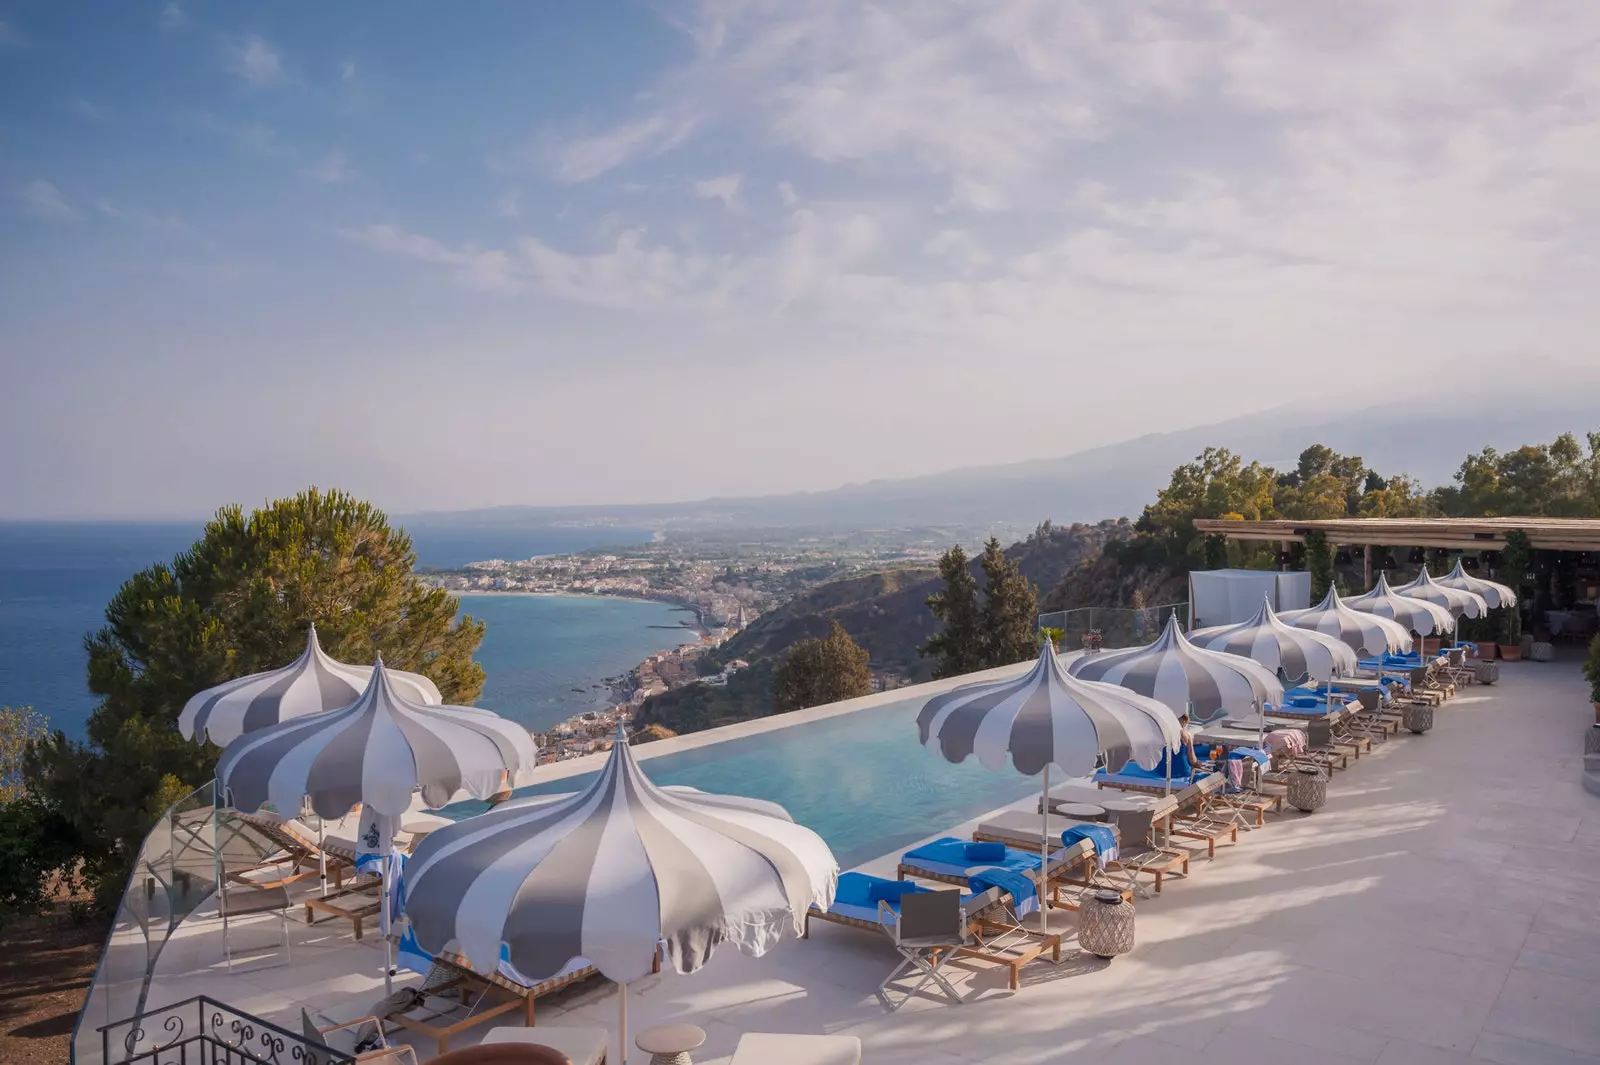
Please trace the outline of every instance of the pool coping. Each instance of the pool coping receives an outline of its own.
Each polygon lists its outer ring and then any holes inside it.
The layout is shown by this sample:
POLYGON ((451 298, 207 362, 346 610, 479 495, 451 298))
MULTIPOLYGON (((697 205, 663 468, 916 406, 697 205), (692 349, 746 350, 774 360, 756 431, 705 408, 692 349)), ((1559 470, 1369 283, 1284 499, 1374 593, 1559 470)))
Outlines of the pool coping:
MULTIPOLYGON (((1006 680, 1023 675, 1036 665, 1035 659, 953 678, 911 685, 854 699, 749 720, 631 746, 634 756, 639 762, 771 732, 867 710, 926 699, 961 686, 977 682, 1006 680)), ((518 789, 543 785, 599 771, 609 756, 608 752, 602 751, 541 766, 519 780, 518 789)), ((1065 665, 1083 652, 1071 652, 1058 656, 1065 665)))

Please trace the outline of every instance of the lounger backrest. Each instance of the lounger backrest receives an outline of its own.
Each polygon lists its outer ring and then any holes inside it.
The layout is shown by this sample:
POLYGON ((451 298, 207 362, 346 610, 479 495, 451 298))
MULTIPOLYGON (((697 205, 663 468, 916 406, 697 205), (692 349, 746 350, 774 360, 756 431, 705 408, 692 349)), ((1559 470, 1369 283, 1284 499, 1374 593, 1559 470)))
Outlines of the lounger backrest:
MULTIPOLYGON (((962 938, 964 926, 961 892, 956 890, 910 892, 901 897, 897 935, 901 940, 920 940, 941 937, 952 937, 952 941, 958 941, 962 938)), ((998 899, 998 888, 992 890, 998 899)))
POLYGON ((1378 691, 1371 689, 1363 689, 1357 693, 1357 698, 1364 710, 1371 712, 1375 711, 1379 708, 1380 700, 1380 696, 1378 691))
POLYGON ((1132 848, 1147 844, 1153 828, 1153 814, 1148 808, 1136 810, 1118 810, 1108 811, 1108 818, 1114 823, 1117 830, 1121 846, 1132 848))

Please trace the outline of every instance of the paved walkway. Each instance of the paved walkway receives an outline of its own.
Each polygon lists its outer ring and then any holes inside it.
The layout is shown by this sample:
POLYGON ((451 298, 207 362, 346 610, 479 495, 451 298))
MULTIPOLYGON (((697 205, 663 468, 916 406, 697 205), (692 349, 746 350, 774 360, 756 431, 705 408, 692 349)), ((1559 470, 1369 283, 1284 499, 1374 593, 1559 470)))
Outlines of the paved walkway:
MULTIPOLYGON (((1179 1060, 1387 1065, 1600 1065, 1600 799, 1581 788, 1582 732, 1593 716, 1576 663, 1506 665, 1501 685, 1468 689, 1441 709, 1434 732, 1395 739, 1335 776, 1324 811, 1278 815, 1209 862, 1198 858, 1189 881, 1172 881, 1159 899, 1138 903, 1138 948, 1111 963, 1070 952, 1058 968, 1040 962, 1025 970, 1021 992, 1010 992, 998 968, 951 964, 967 1002, 959 1007, 928 996, 887 1015, 872 994, 897 957, 876 935, 818 923, 809 942, 786 942, 762 960, 725 950, 696 975, 665 974, 637 986, 629 1010, 632 1029, 669 1020, 699 1023, 710 1036, 697 1062, 724 1061, 743 1031, 848 1034, 862 1038, 865 1063, 1030 1065, 1048 1062, 1170 1065, 1179 1060)), ((378 950, 332 925, 298 929, 294 967, 163 980, 162 997, 170 1001, 201 988, 248 1011, 297 1024, 299 1002, 375 997, 378 950)), ((539 1002, 539 1023, 615 1026, 615 990, 596 985, 539 1002)), ((892 875, 893 856, 865 867, 892 875)), ((1070 932, 1073 915, 1058 913, 1053 925, 1070 932)))

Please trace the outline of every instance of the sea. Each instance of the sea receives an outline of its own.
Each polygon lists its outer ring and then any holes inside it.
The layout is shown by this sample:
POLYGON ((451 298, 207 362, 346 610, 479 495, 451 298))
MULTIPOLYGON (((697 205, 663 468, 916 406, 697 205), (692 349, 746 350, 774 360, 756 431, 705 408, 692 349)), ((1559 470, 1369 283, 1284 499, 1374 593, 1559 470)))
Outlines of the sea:
MULTIPOLYGON (((129 576, 190 546, 202 531, 201 523, 0 523, 0 705, 30 705, 70 736, 81 739, 96 699, 86 688, 84 636, 103 626, 105 605, 129 576)), ((477 703, 538 732, 574 714, 606 705, 608 693, 601 682, 634 667, 647 655, 688 641, 693 614, 667 604, 611 598, 519 595, 463 596, 460 610, 484 621, 487 629, 476 658, 487 672, 484 691, 477 703)), ((648 542, 651 529, 478 527, 422 523, 406 524, 422 567, 450 568, 488 558, 513 559, 648 542)))

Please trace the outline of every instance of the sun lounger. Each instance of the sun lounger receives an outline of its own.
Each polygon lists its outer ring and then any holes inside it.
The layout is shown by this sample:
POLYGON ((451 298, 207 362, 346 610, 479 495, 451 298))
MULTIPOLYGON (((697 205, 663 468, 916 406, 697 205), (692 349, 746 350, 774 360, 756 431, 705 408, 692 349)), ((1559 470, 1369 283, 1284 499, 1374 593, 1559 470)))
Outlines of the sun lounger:
POLYGON ((414 1048, 408 1045, 389 1046, 378 1018, 369 1016, 338 1024, 303 1007, 301 1008, 302 1032, 307 1045, 300 1050, 302 1065, 327 1065, 337 1057, 341 1059, 352 1058, 358 1062, 379 1062, 408 1061, 413 1065, 418 1061, 414 1048), (370 1046, 365 1050, 356 1050, 362 1046, 370 1046))
POLYGON ((536 998, 597 975, 597 970, 581 958, 554 976, 542 981, 522 983, 499 971, 486 975, 475 972, 461 956, 446 952, 435 957, 422 987, 423 1005, 385 1018, 412 1032, 437 1041, 439 1054, 446 1053, 451 1038, 469 1028, 520 1009, 524 1025, 533 1027, 536 998), (442 1011, 432 1009, 429 999, 448 999, 452 994, 467 1011, 466 1016, 456 1016, 454 1005, 442 1011))
POLYGON ((852 1036, 798 1035, 748 1033, 741 1036, 729 1065, 861 1065, 861 1046, 859 1038, 852 1036))
MULTIPOLYGON (((961 945, 947 948, 955 953, 1000 964, 1009 968, 1010 986, 1014 991, 1019 985, 1021 967, 1050 951, 1053 961, 1060 961, 1061 935, 1023 928, 1017 914, 1015 894, 994 886, 960 896, 960 907, 968 937, 961 945)), ((853 872, 840 874, 833 903, 824 911, 812 905, 802 922, 802 938, 810 938, 810 921, 817 920, 853 928, 874 931, 894 937, 902 900, 908 895, 935 893, 919 885, 853 872)))
MULTIPOLYGON (((946 837, 906 852, 901 859, 896 873, 901 880, 908 877, 966 886, 974 872, 996 866, 1015 870, 1030 878, 1037 886, 1040 881, 1040 858, 1036 848, 1030 851, 1006 846, 1000 841, 988 841, 1005 851, 999 859, 969 859, 963 854, 970 842, 953 837, 946 837)), ((1090 883, 1089 865, 1094 859, 1094 846, 1086 840, 1074 846, 1053 851, 1044 869, 1044 888, 1048 892, 1051 905, 1075 908, 1075 903, 1063 903, 1060 893, 1063 884, 1087 887, 1090 883)), ((1018 914, 1023 915, 1037 910, 1037 898, 1016 907, 1018 914)))
POLYGON ((1154 822, 1148 811, 1135 809, 1119 810, 1108 811, 1119 831, 1118 858, 1105 870, 1113 881, 1145 898, 1152 897, 1138 877, 1144 875, 1152 877, 1155 895, 1161 893, 1164 877, 1171 875, 1188 876, 1190 859, 1187 853, 1156 846, 1153 840, 1154 822))
POLYGON ((359 881, 323 897, 309 896, 304 900, 306 925, 316 924, 316 914, 348 920, 352 923, 356 940, 362 939, 366 921, 376 918, 380 914, 382 883, 381 878, 374 876, 359 876, 359 881))

